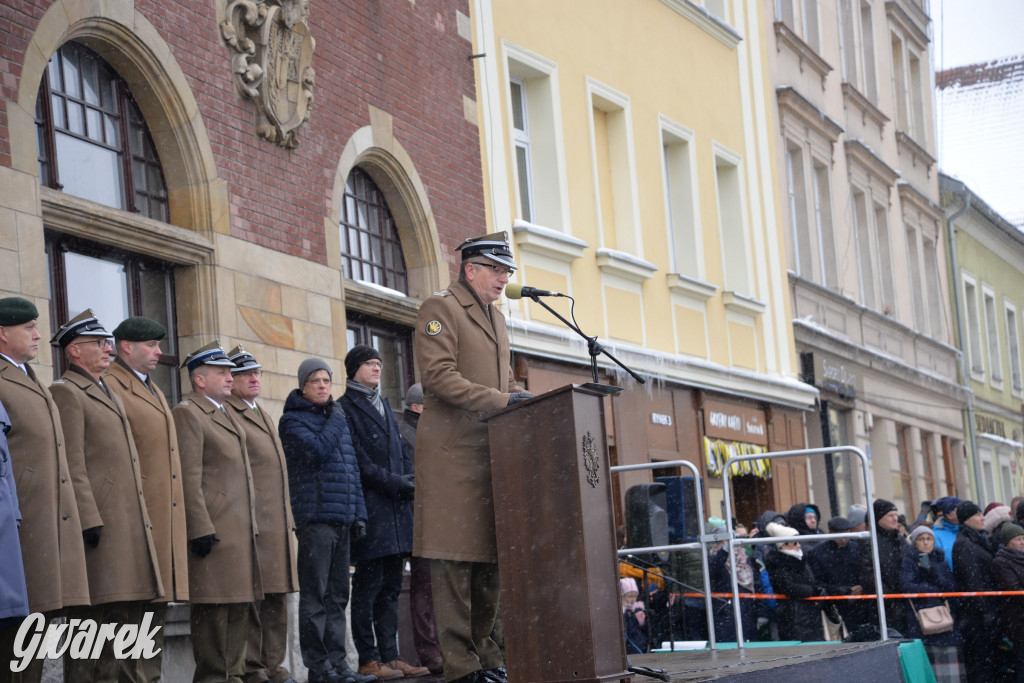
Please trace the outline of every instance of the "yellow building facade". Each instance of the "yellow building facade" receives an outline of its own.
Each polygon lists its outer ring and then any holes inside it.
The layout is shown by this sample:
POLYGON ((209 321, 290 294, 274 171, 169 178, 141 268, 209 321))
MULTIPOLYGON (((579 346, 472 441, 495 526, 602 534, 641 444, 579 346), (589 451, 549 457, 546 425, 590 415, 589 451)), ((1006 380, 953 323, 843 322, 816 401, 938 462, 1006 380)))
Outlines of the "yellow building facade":
MULTIPOLYGON (((604 356, 598 358, 604 379, 627 388, 609 402, 613 459, 622 464, 688 459, 706 473, 716 445, 777 450, 804 446, 803 413, 813 407, 817 391, 799 381, 788 302, 773 134, 775 114, 769 105, 762 7, 757 3, 690 2, 686 0, 515 2, 508 0, 478 0, 472 5, 488 230, 508 230, 520 268, 517 282, 574 297, 545 299, 564 318, 572 314, 585 334, 596 336, 617 359, 649 380, 641 386, 604 356)), ((522 298, 505 302, 518 368, 534 392, 589 378, 587 345, 535 302, 522 298)), ((748 523, 764 508, 798 502, 807 496, 805 464, 781 463, 774 477, 752 475, 736 489, 745 494, 736 515, 748 523)), ((721 478, 706 480, 710 514, 720 514, 721 478)), ((651 478, 649 471, 622 477, 620 489, 651 478)), ((654 475, 680 473, 671 467, 654 475)))

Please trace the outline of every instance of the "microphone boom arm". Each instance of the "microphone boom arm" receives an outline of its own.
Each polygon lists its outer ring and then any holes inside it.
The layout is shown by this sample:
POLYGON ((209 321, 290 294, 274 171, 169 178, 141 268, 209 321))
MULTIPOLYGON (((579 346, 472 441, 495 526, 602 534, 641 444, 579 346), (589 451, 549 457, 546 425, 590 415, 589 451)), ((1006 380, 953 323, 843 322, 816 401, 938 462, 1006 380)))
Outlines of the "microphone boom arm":
POLYGON ((586 335, 578 326, 568 320, 543 301, 538 295, 532 295, 527 298, 540 305, 578 335, 587 341, 589 354, 591 359, 591 369, 592 379, 595 384, 599 383, 598 374, 597 356, 602 353, 617 365, 628 373, 640 384, 644 384, 646 380, 621 362, 598 342, 598 337, 586 335))

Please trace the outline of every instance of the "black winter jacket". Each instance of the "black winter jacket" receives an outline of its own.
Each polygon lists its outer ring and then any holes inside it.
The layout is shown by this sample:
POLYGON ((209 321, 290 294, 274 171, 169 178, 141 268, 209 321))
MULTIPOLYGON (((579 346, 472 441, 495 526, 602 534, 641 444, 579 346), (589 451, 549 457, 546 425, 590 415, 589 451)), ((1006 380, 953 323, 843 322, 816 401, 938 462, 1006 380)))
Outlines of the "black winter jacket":
POLYGON ((363 494, 368 514, 368 526, 365 538, 352 544, 352 560, 356 562, 394 555, 411 555, 413 515, 411 498, 403 500, 400 495, 401 479, 404 474, 413 474, 413 463, 407 452, 397 421, 390 408, 385 403, 385 416, 381 415, 366 396, 350 389, 339 400, 347 417, 361 476, 363 494))

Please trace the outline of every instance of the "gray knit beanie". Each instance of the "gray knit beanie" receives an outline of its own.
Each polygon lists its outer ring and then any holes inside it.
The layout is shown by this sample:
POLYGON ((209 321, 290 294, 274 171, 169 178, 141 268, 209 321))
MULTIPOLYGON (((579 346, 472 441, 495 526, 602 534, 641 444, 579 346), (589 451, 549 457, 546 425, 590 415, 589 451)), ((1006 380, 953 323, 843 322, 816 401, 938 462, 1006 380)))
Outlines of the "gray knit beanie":
POLYGON ((319 370, 325 370, 330 378, 333 379, 333 374, 328 364, 320 358, 310 358, 303 361, 299 366, 297 373, 298 385, 301 391, 310 375, 319 370))

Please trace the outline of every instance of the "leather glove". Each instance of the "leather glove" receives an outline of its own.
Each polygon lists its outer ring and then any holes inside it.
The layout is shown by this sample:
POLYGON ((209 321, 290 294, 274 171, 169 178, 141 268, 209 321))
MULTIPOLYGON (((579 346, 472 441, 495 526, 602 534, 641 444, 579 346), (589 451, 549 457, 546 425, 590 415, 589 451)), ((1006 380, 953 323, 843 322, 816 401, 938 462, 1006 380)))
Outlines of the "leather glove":
POLYGON ((365 520, 358 519, 350 526, 350 535, 352 540, 358 541, 364 539, 367 533, 367 525, 365 520))
POLYGON ((98 546, 100 539, 103 526, 97 526, 82 530, 82 535, 84 543, 89 547, 94 548, 98 546))
POLYGON ((511 394, 507 405, 510 406, 522 401, 535 397, 535 395, 529 392, 516 392, 511 394))
POLYGON ((412 500, 414 497, 415 487, 414 478, 414 474, 405 474, 401 476, 398 491, 398 495, 401 500, 412 500))
POLYGON ((193 539, 190 543, 191 550, 197 555, 202 558, 206 557, 212 550, 213 544, 220 541, 219 537, 215 534, 211 534, 193 539))

